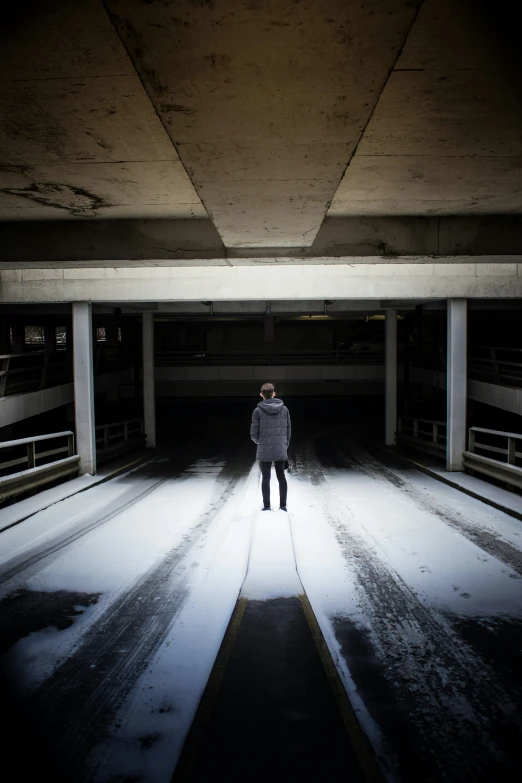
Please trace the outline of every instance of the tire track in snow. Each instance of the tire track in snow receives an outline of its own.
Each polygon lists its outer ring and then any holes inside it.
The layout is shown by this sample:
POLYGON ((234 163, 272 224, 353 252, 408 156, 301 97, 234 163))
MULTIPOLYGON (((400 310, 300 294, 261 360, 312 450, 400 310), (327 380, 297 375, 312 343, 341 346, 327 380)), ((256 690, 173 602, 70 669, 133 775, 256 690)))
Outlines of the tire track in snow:
POLYGON ((160 563, 151 568, 127 593, 117 599, 86 634, 72 656, 61 665, 28 699, 27 708, 47 726, 48 742, 56 751, 70 782, 84 783, 85 762, 94 745, 104 738, 119 707, 168 633, 190 592, 188 571, 191 564, 182 562, 204 534, 230 497, 240 479, 240 474, 227 475, 226 467, 220 476, 221 492, 184 541, 165 556, 160 563))
POLYGON ((503 539, 493 531, 474 521, 447 506, 428 492, 424 492, 415 487, 406 477, 397 475, 394 471, 374 458, 371 454, 356 444, 350 447, 350 454, 341 453, 343 457, 373 478, 381 478, 398 488, 412 500, 417 506, 439 518, 489 554, 505 563, 522 576, 522 551, 503 539))
MULTIPOLYGON (((395 570, 382 557, 360 531, 354 514, 334 489, 308 443, 297 453, 296 470, 322 489, 318 494, 324 515, 333 530, 346 562, 358 585, 360 611, 365 621, 364 627, 384 675, 398 702, 408 702, 406 718, 421 745, 412 744, 405 758, 398 761, 408 767, 409 754, 417 755, 419 763, 424 767, 422 780, 475 781, 492 780, 501 770, 508 771, 512 737, 522 738, 522 729, 516 706, 489 667, 455 634, 442 615, 421 603, 395 570)), ((401 779, 418 780, 418 767, 411 777, 401 769, 401 779)), ((338 640, 339 624, 344 618, 331 618, 338 640)))
POLYGON ((38 570, 42 561, 46 561, 46 565, 65 548, 97 528, 101 526, 123 513, 128 509, 147 497, 173 477, 168 476, 158 480, 144 490, 137 491, 132 487, 127 493, 113 501, 99 513, 88 517, 76 526, 72 532, 67 532, 56 538, 49 544, 44 544, 32 550, 32 552, 16 556, 7 563, 7 568, 0 572, 0 587, 23 574, 25 580, 29 578, 33 572, 38 570))
MULTIPOLYGON (((169 481, 183 476, 192 463, 193 448, 182 456, 176 455, 165 456, 157 463, 154 459, 139 470, 154 468, 160 474, 153 483, 143 489, 138 489, 133 485, 121 496, 108 503, 102 510, 89 514, 74 525, 74 529, 55 536, 51 542, 37 545, 29 551, 13 557, 0 567, 0 596, 11 590, 12 585, 2 591, 2 587, 21 575, 25 581, 38 571, 45 560, 45 566, 57 558, 62 550, 118 516, 150 495, 169 481)), ((86 503, 88 503, 88 490, 86 490, 86 503)))

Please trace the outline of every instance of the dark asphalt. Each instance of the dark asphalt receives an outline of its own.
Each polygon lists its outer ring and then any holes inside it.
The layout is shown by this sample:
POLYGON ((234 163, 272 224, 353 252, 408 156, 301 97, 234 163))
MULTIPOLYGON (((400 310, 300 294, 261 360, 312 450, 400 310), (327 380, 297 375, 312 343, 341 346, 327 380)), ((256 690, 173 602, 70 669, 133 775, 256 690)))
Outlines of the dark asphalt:
POLYGON ((329 684, 302 607, 297 597, 248 602, 210 718, 203 727, 199 723, 203 718, 196 718, 193 735, 189 735, 186 752, 197 751, 195 766, 180 778, 175 774, 173 780, 189 780, 193 783, 207 783, 212 780, 230 783, 259 782, 287 783, 294 780, 304 783, 320 781, 364 781, 363 776, 329 684))

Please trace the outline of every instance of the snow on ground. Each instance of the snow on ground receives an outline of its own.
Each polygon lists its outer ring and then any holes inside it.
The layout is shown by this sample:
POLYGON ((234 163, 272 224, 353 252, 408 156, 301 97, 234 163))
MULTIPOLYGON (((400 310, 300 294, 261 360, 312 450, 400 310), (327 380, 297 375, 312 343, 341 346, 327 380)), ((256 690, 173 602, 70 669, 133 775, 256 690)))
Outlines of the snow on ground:
POLYGON ((113 737, 93 753, 93 765, 97 770, 93 778, 96 783, 107 783, 117 774, 153 783, 165 783, 169 780, 201 697, 239 593, 249 599, 261 600, 298 595, 303 590, 297 575, 288 517, 285 512, 259 512, 260 494, 260 471, 255 464, 245 485, 227 504, 215 520, 198 562, 189 597, 161 647, 117 717, 113 737))
MULTIPOLYGON (((419 471, 406 468, 399 468, 395 472, 426 496, 436 498, 437 504, 463 514, 472 520, 475 527, 487 530, 518 548, 522 548, 522 522, 518 519, 449 486, 419 471)), ((494 501, 513 509, 522 511, 522 497, 513 493, 490 484, 483 480, 464 474, 457 474, 455 482, 474 491, 479 493, 483 491, 494 501)), ((441 475, 445 475, 445 471, 440 470, 441 475)))
POLYGON ((519 552, 521 539, 520 522, 415 471, 399 471, 402 484, 391 478, 354 446, 356 465, 351 469, 324 469, 311 451, 301 461, 297 475, 289 475, 289 512, 261 512, 260 472, 256 464, 243 479, 228 473, 226 463, 198 459, 178 478, 152 478, 138 471, 55 504, 1 534, 4 582, 0 572, 0 596, 24 589, 41 596, 70 591, 98 596, 64 631, 49 627, 21 638, 4 659, 12 673, 32 692, 74 687, 67 661, 77 659, 92 686, 69 727, 64 725, 64 745, 73 745, 81 734, 94 737, 107 691, 114 689, 119 698, 107 700, 109 735, 92 749, 86 779, 101 783, 117 779, 138 779, 144 783, 168 783, 203 692, 238 595, 257 600, 300 595, 304 587, 360 721, 379 756, 389 781, 398 775, 381 730, 355 680, 339 631, 339 622, 362 632, 390 668, 390 677, 412 684, 412 696, 424 704, 428 734, 445 713, 449 731, 465 738, 463 727, 473 726, 473 741, 489 741, 477 712, 478 698, 473 682, 489 678, 487 694, 507 713, 513 708, 492 674, 466 645, 457 640, 446 618, 522 618, 521 573, 490 552, 496 541, 519 552), (473 529, 487 533, 487 549, 473 537, 473 529), (115 645, 118 655, 111 657, 99 642, 115 645))
MULTIPOLYGON (((87 474, 70 479, 54 487, 40 491, 33 496, 18 501, 12 505, 0 510, 0 532, 23 521, 29 517, 90 488, 105 482, 115 468, 111 467, 100 469, 94 477, 87 474)), ((162 462, 162 458, 152 458, 145 462, 140 460, 141 467, 152 462, 162 462)), ((126 472, 121 478, 127 477, 137 470, 137 468, 126 472)), ((52 513, 49 519, 53 519, 52 513)))
MULTIPOLYGON (((450 622, 455 618, 522 618, 522 582, 518 572, 467 537, 457 527, 465 521, 472 527, 478 502, 444 486, 443 505, 449 502, 449 509, 441 509, 434 496, 425 503, 425 494, 412 492, 410 486, 399 485, 353 447, 357 462, 349 469, 323 468, 308 447, 298 459, 298 473, 289 486, 289 506, 298 572, 345 685, 361 721, 390 780, 399 778, 396 761, 369 713, 350 671, 352 651, 366 647, 366 666, 375 660, 374 676, 384 676, 400 700, 410 699, 409 711, 416 711, 415 728, 435 757, 456 775, 476 744, 487 747, 492 759, 503 757, 491 734, 492 726, 504 724, 507 715, 516 715, 516 705, 489 665, 456 635, 450 622), (459 507, 457 524, 451 519, 451 505, 459 507)), ((494 519, 505 536, 516 540, 512 519, 488 507, 481 511, 480 523, 492 525, 494 519)))
POLYGON ((382 479, 358 474, 348 476, 345 471, 331 470, 328 476, 329 481, 350 512, 349 522, 353 529, 366 538, 422 601, 441 610, 463 615, 517 614, 522 617, 521 581, 516 572, 450 527, 439 517, 418 506, 399 488, 382 479))
POLYGON ((40 492, 32 497, 26 498, 17 502, 12 505, 5 508, 0 511, 0 531, 15 525, 21 521, 34 514, 67 498, 72 495, 83 491, 94 485, 99 481, 98 477, 89 475, 83 475, 46 490, 40 492))
POLYGON ((295 559, 288 518, 288 513, 281 511, 259 511, 256 517, 253 533, 247 576, 242 591, 243 596, 250 599, 261 600, 295 596, 302 592, 302 587, 297 575, 295 559))
POLYGON ((190 552, 189 557, 194 559, 189 596, 157 652, 114 720, 110 738, 95 750, 90 765, 95 783, 103 783, 116 779, 138 779, 147 783, 168 783, 198 706, 239 594, 246 573, 253 527, 257 521, 258 512, 259 470, 255 465, 244 484, 240 485, 216 518, 199 553, 190 552))
POLYGON ((107 610, 118 595, 125 591, 170 550, 174 549, 189 537, 193 528, 212 503, 216 488, 216 478, 224 466, 220 463, 200 473, 198 465, 190 476, 158 483, 157 479, 133 476, 131 484, 128 479, 117 479, 89 490, 88 495, 77 495, 50 508, 2 534, 2 544, 5 536, 4 562, 30 554, 50 541, 59 533, 72 534, 86 525, 88 532, 28 568, 24 568, 4 586, 12 593, 17 588, 50 593, 61 590, 90 594, 101 594, 97 602, 82 613, 69 628, 60 631, 49 628, 21 639, 9 652, 6 662, 26 685, 34 685, 49 674, 74 648, 88 628, 107 610), (104 523, 89 530, 94 521, 110 516, 111 503, 114 507, 114 516, 104 523), (129 494, 131 499, 142 497, 137 502, 121 509, 129 494))
MULTIPOLYGON (((510 490, 499 487, 477 476, 473 476, 468 473, 447 471, 437 463, 428 465, 431 473, 438 475, 447 480, 482 497, 487 498, 498 505, 515 511, 522 515, 522 497, 510 490)), ((416 471, 408 471, 410 474, 419 473, 416 471)))
MULTIPOLYGON (((140 468, 136 468, 110 481, 105 481, 103 471, 95 476, 84 475, 39 493, 0 510, 0 531, 3 531, 0 540, 0 564, 55 538, 69 529, 74 529, 83 518, 90 517, 97 509, 107 509, 114 501, 121 507, 120 499, 130 490, 133 498, 154 484, 154 480, 144 478, 139 475, 140 468), (89 495, 83 495, 89 489, 89 495)), ((162 462, 155 459, 140 465, 141 469, 152 462, 162 462)))

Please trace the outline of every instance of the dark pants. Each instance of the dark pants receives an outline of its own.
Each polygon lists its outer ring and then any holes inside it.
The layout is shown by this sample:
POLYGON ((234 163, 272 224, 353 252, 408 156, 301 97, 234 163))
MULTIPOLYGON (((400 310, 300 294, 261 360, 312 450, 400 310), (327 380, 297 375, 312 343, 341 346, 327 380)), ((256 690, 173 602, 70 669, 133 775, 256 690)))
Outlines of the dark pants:
MULTIPOLYGON (((270 507, 270 480, 272 461, 260 461, 260 464, 262 476, 262 489, 263 503, 265 508, 270 507)), ((285 467, 285 460, 274 462, 276 474, 279 484, 280 506, 286 506, 287 502, 287 483, 284 469, 285 467)))

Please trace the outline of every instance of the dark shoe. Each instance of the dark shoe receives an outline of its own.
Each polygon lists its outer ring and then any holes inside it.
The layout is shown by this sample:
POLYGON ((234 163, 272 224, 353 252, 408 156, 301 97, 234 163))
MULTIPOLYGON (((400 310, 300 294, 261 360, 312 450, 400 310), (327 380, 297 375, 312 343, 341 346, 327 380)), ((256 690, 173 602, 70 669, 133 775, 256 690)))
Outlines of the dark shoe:
POLYGON ((264 507, 260 510, 265 511, 270 511, 271 509, 271 508, 269 505, 268 507, 264 507))
POLYGON ((280 510, 287 512, 287 507, 285 506, 280 506, 280 510))

